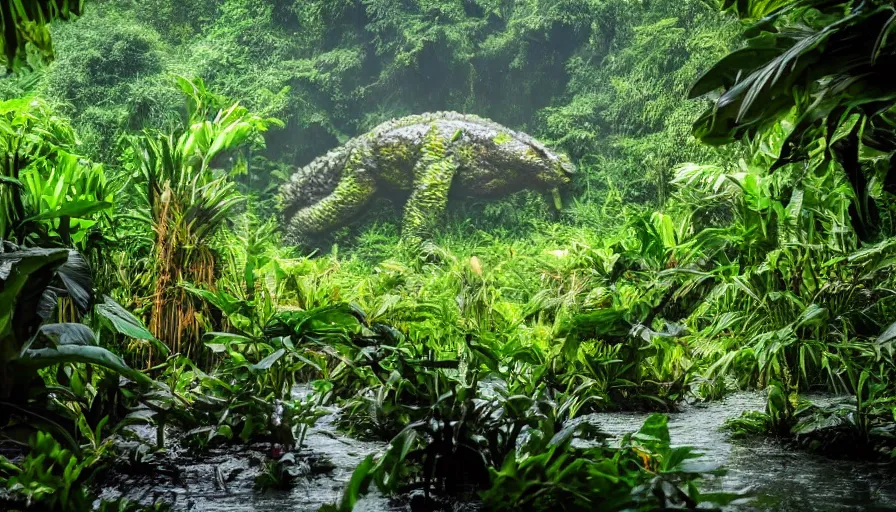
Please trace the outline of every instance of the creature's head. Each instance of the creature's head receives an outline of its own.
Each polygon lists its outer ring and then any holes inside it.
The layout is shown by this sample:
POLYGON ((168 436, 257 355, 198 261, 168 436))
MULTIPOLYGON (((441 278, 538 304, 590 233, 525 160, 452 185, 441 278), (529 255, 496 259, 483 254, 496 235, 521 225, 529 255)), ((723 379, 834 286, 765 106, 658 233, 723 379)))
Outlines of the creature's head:
POLYGON ((535 181, 543 189, 550 192, 548 200, 558 211, 562 209, 565 200, 564 195, 576 172, 576 168, 567 155, 555 152, 538 143, 533 143, 526 150, 527 155, 526 160, 527 164, 534 175, 535 181))
POLYGON ((553 173, 560 185, 566 185, 570 183, 576 173, 576 168, 567 155, 563 154, 555 154, 556 158, 551 162, 553 167, 552 169, 553 173))
POLYGON ((562 203, 561 192, 571 183, 576 171, 575 167, 567 156, 553 151, 538 141, 524 134, 517 133, 513 135, 501 133, 490 141, 489 148, 483 156, 488 169, 515 171, 510 173, 500 172, 505 176, 504 180, 494 180, 501 186, 495 187, 486 186, 486 193, 492 194, 498 192, 504 194, 524 189, 533 189, 553 193, 553 203, 558 206, 562 203))
POLYGON ((576 172, 576 167, 565 154, 557 153, 538 143, 527 145, 525 160, 529 171, 533 174, 536 181, 546 189, 563 188, 571 182, 576 172))

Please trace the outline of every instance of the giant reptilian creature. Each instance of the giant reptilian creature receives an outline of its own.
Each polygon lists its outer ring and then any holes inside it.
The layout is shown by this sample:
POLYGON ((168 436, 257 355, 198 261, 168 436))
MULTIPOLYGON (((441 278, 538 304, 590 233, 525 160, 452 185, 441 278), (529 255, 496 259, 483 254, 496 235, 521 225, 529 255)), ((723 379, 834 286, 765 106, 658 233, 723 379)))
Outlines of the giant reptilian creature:
POLYGON ((306 239, 347 224, 359 216, 370 201, 379 195, 390 197, 407 197, 401 234, 408 242, 420 242, 427 236, 445 208, 450 197, 493 197, 528 189, 557 192, 558 188, 569 183, 576 169, 567 157, 552 151, 525 133, 516 132, 487 119, 453 112, 435 112, 389 121, 333 150, 296 172, 281 189, 281 204, 288 233, 299 239, 306 239))

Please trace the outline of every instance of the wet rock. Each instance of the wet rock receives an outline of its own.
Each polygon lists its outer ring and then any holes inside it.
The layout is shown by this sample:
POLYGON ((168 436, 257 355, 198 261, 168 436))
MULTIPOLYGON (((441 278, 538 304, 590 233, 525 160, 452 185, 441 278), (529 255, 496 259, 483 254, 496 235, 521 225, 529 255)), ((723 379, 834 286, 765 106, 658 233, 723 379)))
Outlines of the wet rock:
POLYGON ((429 499, 425 494, 423 490, 415 490, 409 495, 408 500, 412 512, 418 512, 426 510, 429 505, 430 507, 429 499))
POLYGON ((336 469, 336 465, 327 457, 325 455, 321 455, 310 458, 309 462, 312 474, 317 475, 330 473, 336 469))

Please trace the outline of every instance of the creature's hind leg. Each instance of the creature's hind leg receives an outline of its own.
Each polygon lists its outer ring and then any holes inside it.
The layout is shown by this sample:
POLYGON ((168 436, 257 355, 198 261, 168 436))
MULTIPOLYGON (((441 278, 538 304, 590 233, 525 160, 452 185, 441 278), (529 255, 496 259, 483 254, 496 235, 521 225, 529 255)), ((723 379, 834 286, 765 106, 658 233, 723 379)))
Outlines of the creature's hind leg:
POLYGON ((404 209, 403 230, 403 239, 414 246, 419 246, 431 233, 432 229, 441 217, 447 205, 449 192, 454 175, 457 169, 456 165, 450 157, 444 158, 430 158, 424 157, 417 165, 414 172, 415 178, 414 189, 409 198, 404 209))
POLYGON ((369 203, 376 191, 376 182, 364 172, 354 172, 343 177, 331 194, 313 205, 300 210, 294 215, 289 224, 289 230, 291 234, 300 236, 317 235, 347 224, 359 214, 365 205, 369 203))

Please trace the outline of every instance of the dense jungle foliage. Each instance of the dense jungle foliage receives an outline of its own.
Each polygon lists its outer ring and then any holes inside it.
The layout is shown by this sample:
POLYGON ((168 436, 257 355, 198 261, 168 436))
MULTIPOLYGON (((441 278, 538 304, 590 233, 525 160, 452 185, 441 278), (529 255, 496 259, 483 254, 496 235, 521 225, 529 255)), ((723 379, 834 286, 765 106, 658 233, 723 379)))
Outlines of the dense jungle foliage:
POLYGON ((346 435, 390 443, 358 466, 340 501, 321 510, 350 510, 373 485, 385 495, 404 496, 419 488, 429 509, 467 501, 491 510, 648 510, 727 504, 739 495, 701 492, 692 449, 672 446, 665 415, 652 414, 640 430, 612 444, 584 416, 606 410, 671 411, 684 400, 715 400, 737 390, 766 390, 769 405, 728 425, 738 434, 772 436, 803 449, 892 463, 896 455, 896 310, 893 273, 896 262, 896 91, 888 72, 896 59, 896 11, 891 2, 596 0, 215 0, 206 2, 107 0, 31 2, 0 0, 3 65, 10 70, 0 85, 0 508, 61 511, 162 509, 166 505, 98 499, 109 473, 149 473, 173 463, 174 445, 199 454, 219 446, 276 444, 258 486, 288 488, 303 439, 330 405, 338 407, 337 425, 346 435), (401 244, 398 205, 380 200, 353 226, 334 231, 313 247, 294 247, 282 237, 277 192, 295 169, 386 120, 440 109, 476 114, 532 135, 571 158, 579 170, 559 212, 531 190, 496 200, 453 201, 425 253, 401 244), (802 398, 813 391, 838 395, 824 406, 802 398), (152 426, 153 439, 136 435, 138 425, 152 426), (312 391, 297 399, 297 383, 312 391))

